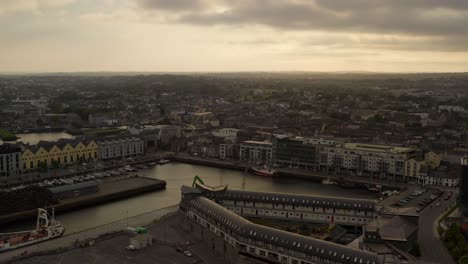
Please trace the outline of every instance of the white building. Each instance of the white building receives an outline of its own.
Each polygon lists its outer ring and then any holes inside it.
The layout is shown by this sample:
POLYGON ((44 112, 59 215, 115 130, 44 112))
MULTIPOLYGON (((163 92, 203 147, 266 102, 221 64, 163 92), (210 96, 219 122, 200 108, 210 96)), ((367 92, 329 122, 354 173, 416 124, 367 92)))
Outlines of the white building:
POLYGON ((346 172, 352 172, 358 175, 370 174, 372 176, 377 174, 380 175, 392 175, 403 179, 406 175, 406 161, 417 156, 417 150, 412 148, 399 147, 384 145, 380 145, 357 143, 344 143, 322 148, 321 153, 321 165, 333 170, 341 173, 346 172))
POLYGON ((130 136, 131 137, 117 137, 102 139, 97 141, 99 148, 99 156, 101 160, 116 159, 132 156, 142 155, 144 152, 144 141, 138 137, 134 137, 130 136))
POLYGON ((216 130, 215 130, 211 132, 215 137, 220 137, 224 139, 226 141, 233 143, 235 142, 237 137, 237 133, 239 130, 240 129, 232 128, 224 128, 216 130))
POLYGON ((22 154, 21 148, 15 145, 9 144, 2 144, 0 147, 0 177, 16 176, 21 174, 21 152, 22 154))
POLYGON ((268 141, 244 141, 240 146, 240 160, 255 163, 263 163, 272 164, 272 142, 268 141))
POLYGON ((461 106, 447 105, 440 105, 439 108, 439 110, 444 110, 448 111, 464 113, 468 112, 465 108, 461 106))
POLYGON ((420 181, 425 185, 443 186, 448 187, 454 187, 458 186, 459 182, 459 178, 457 177, 452 177, 448 176, 444 177, 445 176, 430 175, 424 174, 420 174, 420 181))
POLYGON ((239 147, 238 145, 230 143, 223 143, 219 145, 219 158, 224 160, 227 159, 238 159, 239 147))

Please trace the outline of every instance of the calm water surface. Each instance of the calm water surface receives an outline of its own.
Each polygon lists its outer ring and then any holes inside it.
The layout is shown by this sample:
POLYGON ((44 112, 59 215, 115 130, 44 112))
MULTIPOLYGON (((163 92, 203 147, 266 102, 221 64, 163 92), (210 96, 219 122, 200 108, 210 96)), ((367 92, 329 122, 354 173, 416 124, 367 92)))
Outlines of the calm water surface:
MULTIPOLYGON (((66 213, 57 216, 68 232, 75 232, 111 222, 169 206, 177 204, 180 199, 180 187, 183 185, 191 185, 195 175, 199 175, 207 185, 214 186, 228 184, 228 188, 253 191, 280 192, 300 194, 308 194, 354 198, 369 198, 376 199, 375 195, 364 190, 355 190, 343 189, 337 186, 323 185, 319 183, 295 179, 274 179, 257 176, 242 172, 180 163, 170 163, 163 166, 159 165, 147 170, 138 173, 149 177, 164 180, 168 183, 165 190, 150 193, 123 200, 66 213)), ((23 228, 25 222, 20 225, 15 225, 14 228, 23 228)))
MULTIPOLYGON (((15 141, 8 141, 8 143, 20 142, 32 144, 35 144, 42 140, 43 141, 57 141, 61 138, 74 138, 74 136, 64 132, 54 132, 52 133, 28 133, 18 134, 16 135, 20 138, 15 141)), ((4 141, 0 140, 0 144, 4 143, 2 142, 4 141)))

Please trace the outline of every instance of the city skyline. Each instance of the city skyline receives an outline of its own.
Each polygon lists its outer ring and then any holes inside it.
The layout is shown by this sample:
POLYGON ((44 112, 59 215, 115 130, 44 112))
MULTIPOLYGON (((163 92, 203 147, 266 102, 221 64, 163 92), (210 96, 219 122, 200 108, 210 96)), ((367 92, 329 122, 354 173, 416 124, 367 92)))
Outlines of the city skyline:
POLYGON ((78 1, 74 0, 8 0, 0 2, 0 23, 11 26, 1 28, 2 42, 0 49, 0 72, 91 72, 100 71, 123 72, 215 72, 246 71, 303 71, 332 72, 347 71, 392 72, 467 72, 468 51, 467 42, 468 3, 457 1, 372 1, 368 0, 352 1, 264 1, 201 0, 193 1, 135 0, 78 1))

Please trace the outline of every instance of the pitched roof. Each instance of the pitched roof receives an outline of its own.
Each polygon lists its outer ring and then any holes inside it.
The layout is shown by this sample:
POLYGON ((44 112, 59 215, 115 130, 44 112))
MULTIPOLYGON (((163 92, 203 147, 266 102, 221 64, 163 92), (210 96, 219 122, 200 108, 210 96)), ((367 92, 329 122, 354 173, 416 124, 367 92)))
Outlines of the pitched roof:
POLYGON ((348 209, 354 209, 366 211, 374 211, 376 203, 374 200, 342 198, 321 196, 317 196, 296 194, 272 193, 248 191, 232 190, 228 189, 224 191, 213 192, 207 189, 203 189, 203 195, 210 198, 225 198, 229 200, 254 201, 259 202, 283 203, 306 206, 324 206, 333 208, 348 209))
POLYGON ((185 196, 182 201, 182 205, 198 211, 235 233, 245 238, 249 238, 257 241, 261 241, 281 247, 308 254, 325 258, 342 263, 378 264, 383 263, 383 259, 376 254, 317 239, 300 235, 293 233, 255 224, 232 212, 203 196, 185 196))

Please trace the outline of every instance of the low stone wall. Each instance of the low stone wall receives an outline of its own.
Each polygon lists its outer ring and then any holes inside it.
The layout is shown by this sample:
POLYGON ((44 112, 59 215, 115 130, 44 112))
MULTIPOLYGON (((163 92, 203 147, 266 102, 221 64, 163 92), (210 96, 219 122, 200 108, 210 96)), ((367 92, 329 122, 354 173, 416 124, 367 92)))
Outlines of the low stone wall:
MULTIPOLYGON (((64 201, 54 205, 47 206, 46 209, 54 208, 56 213, 74 210, 87 207, 109 202, 146 193, 154 191, 161 190, 166 188, 166 182, 162 180, 147 178, 149 182, 148 185, 130 189, 112 193, 108 193, 100 195, 98 192, 96 196, 95 194, 81 196, 80 199, 74 199, 73 201, 69 201, 68 202, 66 198, 64 201)), ((33 209, 28 211, 20 212, 8 215, 0 215, 0 224, 4 224, 17 221, 29 219, 37 217, 37 209, 33 209)))

